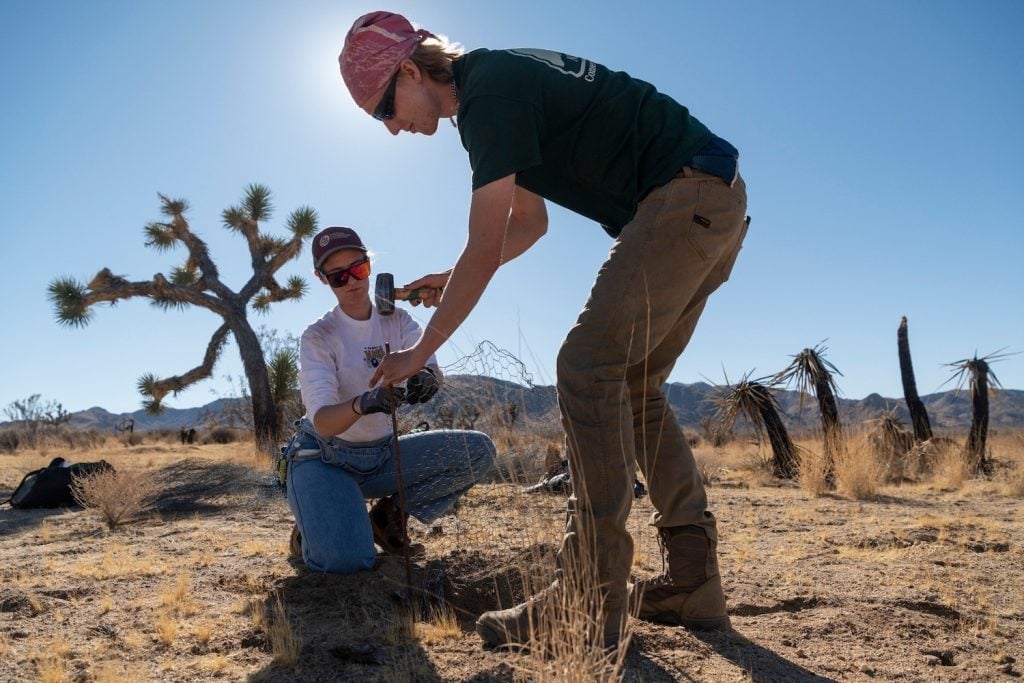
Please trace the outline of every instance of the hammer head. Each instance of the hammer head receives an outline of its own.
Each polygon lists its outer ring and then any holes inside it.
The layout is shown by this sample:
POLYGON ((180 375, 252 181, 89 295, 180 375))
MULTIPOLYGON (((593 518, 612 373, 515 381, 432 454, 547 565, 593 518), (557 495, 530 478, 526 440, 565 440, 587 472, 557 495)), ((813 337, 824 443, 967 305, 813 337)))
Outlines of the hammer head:
POLYGON ((375 305, 380 315, 390 315, 394 313, 395 309, 395 291, 393 274, 388 273, 379 273, 376 278, 375 285, 375 305))

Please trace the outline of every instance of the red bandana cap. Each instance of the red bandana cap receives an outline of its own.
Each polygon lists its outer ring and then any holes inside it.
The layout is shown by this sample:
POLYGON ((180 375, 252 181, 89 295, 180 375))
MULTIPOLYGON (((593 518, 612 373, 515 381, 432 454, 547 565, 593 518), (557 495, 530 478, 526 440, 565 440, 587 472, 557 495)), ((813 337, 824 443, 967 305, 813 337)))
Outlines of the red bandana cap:
POLYGON ((435 35, 423 29, 416 30, 404 16, 386 11, 377 11, 365 15, 357 19, 348 33, 339 60, 341 74, 350 93, 358 106, 364 107, 370 98, 381 91, 396 72, 401 62, 410 56, 422 41, 435 35))

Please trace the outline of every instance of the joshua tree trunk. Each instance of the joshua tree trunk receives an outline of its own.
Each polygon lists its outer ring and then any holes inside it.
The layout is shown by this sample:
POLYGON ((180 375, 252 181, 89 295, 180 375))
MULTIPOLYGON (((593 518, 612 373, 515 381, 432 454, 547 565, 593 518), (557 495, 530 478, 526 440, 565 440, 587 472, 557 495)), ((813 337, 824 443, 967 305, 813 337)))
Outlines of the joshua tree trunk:
POLYGON ((825 377, 819 377, 816 382, 815 394, 818 400, 824 434, 824 451, 827 464, 827 472, 832 473, 834 469, 835 456, 839 453, 843 446, 841 427, 836 400, 831 388, 830 382, 825 377))
POLYGON ((254 431, 257 444, 262 448, 272 449, 279 437, 280 426, 274 400, 271 392, 267 369, 262 350, 257 336, 245 317, 243 308, 242 317, 232 316, 231 330, 239 349, 251 396, 254 431))
POLYGON ((773 452, 773 475, 782 478, 791 479, 797 474, 798 464, 793 443, 779 415, 775 408, 768 389, 761 384, 752 389, 758 398, 757 406, 773 452))
POLYGON ((906 402, 913 426, 915 442, 920 442, 932 439, 932 433, 926 408, 918 394, 911 358, 908 336, 907 318, 903 315, 898 330, 898 351, 903 389, 906 402))
POLYGON ((801 397, 801 406, 808 391, 812 390, 818 401, 824 436, 823 447, 827 480, 833 481, 835 456, 843 451, 844 445, 835 394, 839 391, 833 376, 840 373, 836 367, 825 358, 825 348, 819 345, 813 348, 806 348, 794 356, 791 364, 775 375, 774 382, 788 384, 795 381, 801 397))
POLYGON ((987 362, 982 359, 976 359, 972 365, 971 391, 972 405, 972 422, 966 446, 967 454, 974 470, 991 475, 992 465, 986 454, 987 435, 989 419, 988 378, 989 368, 987 362))
POLYGON ((762 444, 765 431, 773 453, 773 475, 782 478, 792 478, 797 474, 798 462, 794 446, 778 413, 778 405, 768 386, 762 384, 763 380, 750 380, 745 375, 737 384, 728 387, 723 395, 715 399, 718 408, 708 430, 710 434, 727 433, 734 425, 740 414, 754 430, 762 444))

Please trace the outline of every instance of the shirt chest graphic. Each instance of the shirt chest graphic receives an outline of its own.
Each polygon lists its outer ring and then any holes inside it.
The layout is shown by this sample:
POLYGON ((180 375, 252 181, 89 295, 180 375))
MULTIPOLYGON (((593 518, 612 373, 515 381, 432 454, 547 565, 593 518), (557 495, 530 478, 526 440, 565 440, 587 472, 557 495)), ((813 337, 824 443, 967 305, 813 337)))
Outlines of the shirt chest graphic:
POLYGON ((363 359, 367 368, 376 369, 385 355, 385 347, 379 346, 366 346, 363 350, 363 359))

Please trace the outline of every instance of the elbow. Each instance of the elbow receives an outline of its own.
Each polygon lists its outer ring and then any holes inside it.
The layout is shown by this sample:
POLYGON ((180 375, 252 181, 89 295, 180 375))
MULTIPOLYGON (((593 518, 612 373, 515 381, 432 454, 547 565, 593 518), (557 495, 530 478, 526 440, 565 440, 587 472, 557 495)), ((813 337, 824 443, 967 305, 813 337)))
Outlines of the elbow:
POLYGON ((535 240, 538 240, 546 234, 548 230, 548 218, 546 213, 538 219, 534 227, 534 236, 535 240))

